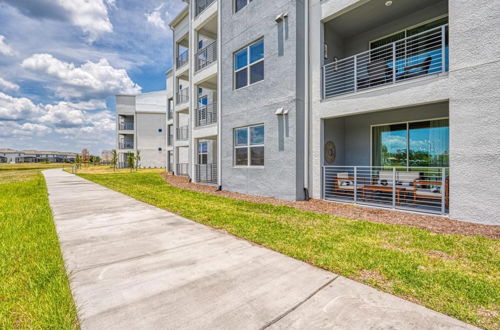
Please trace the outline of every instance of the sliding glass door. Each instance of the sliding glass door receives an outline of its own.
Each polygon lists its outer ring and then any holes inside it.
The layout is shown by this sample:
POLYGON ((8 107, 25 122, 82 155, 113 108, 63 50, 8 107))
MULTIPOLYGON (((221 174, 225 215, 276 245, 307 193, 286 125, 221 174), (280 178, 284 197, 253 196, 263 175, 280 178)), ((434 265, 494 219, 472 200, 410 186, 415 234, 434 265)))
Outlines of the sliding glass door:
POLYGON ((397 166, 420 167, 449 167, 449 119, 440 119, 438 120, 431 120, 388 125, 374 126, 372 129, 372 164, 375 166, 397 166))

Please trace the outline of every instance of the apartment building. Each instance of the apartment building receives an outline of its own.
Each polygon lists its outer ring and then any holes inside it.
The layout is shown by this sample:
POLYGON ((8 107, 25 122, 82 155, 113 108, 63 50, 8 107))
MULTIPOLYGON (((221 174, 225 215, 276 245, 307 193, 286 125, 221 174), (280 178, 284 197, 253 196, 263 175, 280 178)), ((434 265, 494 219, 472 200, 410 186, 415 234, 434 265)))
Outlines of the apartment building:
POLYGON ((138 151, 140 155, 139 166, 145 168, 164 168, 167 151, 166 148, 166 132, 167 128, 166 124, 167 90, 148 93, 137 95, 116 95, 116 101, 117 123, 117 139, 118 167, 123 168, 129 167, 127 160, 127 156, 130 152, 136 156, 138 151))
POLYGON ((187 5, 171 23, 174 45, 173 96, 168 100, 170 153, 167 161, 174 174, 188 176, 194 181, 218 185, 221 189, 298 201, 309 197, 334 201, 443 215, 466 221, 497 224, 498 200, 500 196, 498 127, 500 122, 499 103, 500 49, 496 35, 500 28, 500 1, 479 4, 468 1, 426 0, 311 0, 307 1, 219 0, 186 0, 187 5))
POLYGON ((16 150, 8 148, 0 149, 0 163, 37 163, 41 162, 56 163, 69 163, 74 162, 77 155, 77 153, 67 152, 49 151, 27 150, 16 150))

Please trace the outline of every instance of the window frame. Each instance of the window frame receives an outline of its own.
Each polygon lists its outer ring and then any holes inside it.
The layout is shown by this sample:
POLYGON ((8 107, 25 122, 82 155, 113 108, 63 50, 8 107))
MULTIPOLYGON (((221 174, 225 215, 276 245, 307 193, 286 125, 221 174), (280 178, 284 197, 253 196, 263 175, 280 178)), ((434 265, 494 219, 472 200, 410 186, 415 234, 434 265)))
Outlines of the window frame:
POLYGON ((208 165, 208 142, 206 141, 200 141, 198 142, 197 159, 197 165, 208 165), (206 146, 206 151, 200 151, 201 144, 206 146), (200 162, 200 161, 203 157, 204 155, 206 159, 206 163, 203 163, 203 161, 200 162))
MULTIPOLYGON (((427 119, 423 119, 404 121, 392 122, 381 124, 374 124, 370 125, 370 162, 371 166, 378 167, 382 166, 374 164, 374 157, 373 150, 374 152, 373 129, 375 127, 386 126, 403 124, 406 125, 406 165, 401 167, 412 168, 409 164, 410 158, 410 132, 409 128, 410 124, 415 123, 419 123, 435 121, 442 120, 449 120, 449 116, 445 117, 434 117, 427 119)), ((432 167, 440 167, 438 166, 429 166, 432 167)), ((449 124, 448 128, 451 126, 449 124)), ((448 166, 443 167, 449 167, 449 163, 448 166)))
POLYGON ((259 83, 265 80, 265 46, 264 37, 262 37, 241 48, 233 53, 233 90, 240 90, 245 88, 259 83), (263 42, 263 51, 262 58, 253 62, 250 62, 251 56, 251 47, 259 42, 263 42), (251 83, 251 68, 256 65, 262 62, 263 64, 263 78, 255 82, 251 83), (236 69, 236 55, 245 50, 247 51, 247 58, 246 65, 241 68, 236 69), (247 77, 246 85, 237 88, 237 74, 247 69, 246 79, 247 77))
POLYGON ((265 168, 265 124, 261 123, 247 126, 237 127, 233 129, 233 167, 238 168, 265 168), (262 147, 264 150, 264 165, 251 165, 251 149, 256 147, 262 147), (254 127, 263 127, 263 144, 251 144, 251 138, 250 129, 254 127), (241 165, 237 164, 236 153, 238 149, 247 149, 247 165, 241 165), (247 140, 245 145, 238 146, 236 142, 236 132, 241 129, 245 129, 247 133, 247 140))
POLYGON ((235 14, 239 12, 248 6, 250 2, 254 1, 252 0, 244 0, 246 1, 245 5, 244 5, 239 9, 237 9, 237 1, 239 0, 233 0, 233 6, 234 10, 233 13, 235 13, 235 14))

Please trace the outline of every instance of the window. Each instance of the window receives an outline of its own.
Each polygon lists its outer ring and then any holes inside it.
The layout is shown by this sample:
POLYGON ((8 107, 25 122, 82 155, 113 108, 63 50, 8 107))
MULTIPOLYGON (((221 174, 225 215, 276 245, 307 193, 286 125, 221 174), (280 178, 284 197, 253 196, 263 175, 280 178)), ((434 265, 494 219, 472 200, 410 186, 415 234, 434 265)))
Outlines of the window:
POLYGON ((234 164, 237 166, 264 166, 264 125, 257 125, 248 127, 238 128, 234 130, 234 164))
POLYGON ((235 2, 235 12, 237 12, 245 7, 248 3, 252 1, 253 0, 234 0, 235 2))
POLYGON ((235 53, 234 58, 234 72, 235 90, 255 83, 264 79, 264 40, 262 39, 250 45, 235 53))
POLYGON ((372 158, 374 166, 403 166, 426 167, 449 167, 449 119, 439 119, 437 120, 431 120, 390 125, 376 126, 372 128, 372 158))
POLYGON ((208 163, 208 143, 206 142, 199 142, 198 145, 198 164, 203 165, 209 164, 208 163))

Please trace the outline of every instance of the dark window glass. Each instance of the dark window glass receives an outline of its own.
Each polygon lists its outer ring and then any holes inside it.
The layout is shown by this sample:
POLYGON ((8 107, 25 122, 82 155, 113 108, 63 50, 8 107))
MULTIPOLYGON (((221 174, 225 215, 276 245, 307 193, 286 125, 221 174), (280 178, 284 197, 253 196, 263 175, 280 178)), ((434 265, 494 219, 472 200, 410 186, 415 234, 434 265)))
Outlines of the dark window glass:
POLYGON ((246 48, 236 53, 235 58, 235 70, 238 70, 248 65, 248 49, 246 48))
POLYGON ((255 127, 250 127, 250 145, 259 145, 264 144, 264 126, 253 126, 255 127))
POLYGON ((237 12, 243 8, 247 5, 247 0, 235 0, 235 11, 237 12))
POLYGON ((251 66, 250 69, 250 83, 252 84, 256 82, 260 81, 264 79, 264 61, 260 62, 251 66))
POLYGON ((250 46, 250 63, 251 63, 255 62, 264 58, 264 40, 261 40, 250 46))
POLYGON ((235 134, 235 145, 238 146, 244 146, 248 145, 248 133, 247 128, 239 128, 241 129, 236 129, 235 134))
POLYGON ((235 164, 241 166, 247 166, 248 164, 248 149, 246 148, 237 148, 235 152, 235 164))
POLYGON ((264 166, 264 147, 251 147, 250 149, 251 157, 251 161, 250 165, 255 166, 264 166))
POLYGON ((247 78, 248 73, 247 69, 245 69, 236 73, 236 82, 235 86, 237 90, 238 89, 244 87, 248 84, 248 76, 247 78))

